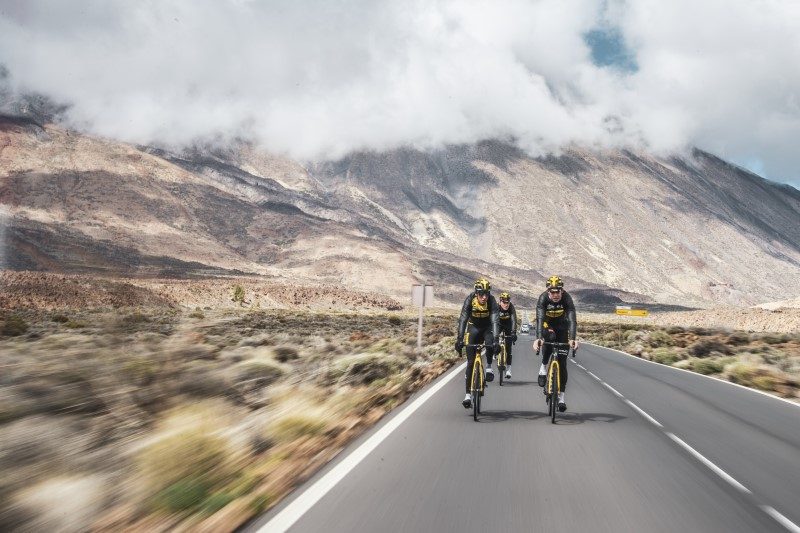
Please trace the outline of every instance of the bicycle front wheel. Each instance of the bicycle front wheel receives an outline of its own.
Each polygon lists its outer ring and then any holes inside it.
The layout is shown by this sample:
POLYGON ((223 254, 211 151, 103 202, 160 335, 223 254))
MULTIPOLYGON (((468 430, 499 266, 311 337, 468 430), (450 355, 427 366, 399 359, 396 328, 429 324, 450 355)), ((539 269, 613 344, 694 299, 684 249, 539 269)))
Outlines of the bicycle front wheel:
POLYGON ((557 408, 558 396, 557 375, 557 371, 555 367, 551 373, 551 381, 550 388, 551 394, 550 401, 550 405, 551 423, 555 423, 557 408))
POLYGON ((478 415, 480 411, 481 388, 480 377, 480 366, 476 364, 473 369, 472 378, 473 376, 472 389, 472 397, 473 417, 474 421, 478 421, 478 415))

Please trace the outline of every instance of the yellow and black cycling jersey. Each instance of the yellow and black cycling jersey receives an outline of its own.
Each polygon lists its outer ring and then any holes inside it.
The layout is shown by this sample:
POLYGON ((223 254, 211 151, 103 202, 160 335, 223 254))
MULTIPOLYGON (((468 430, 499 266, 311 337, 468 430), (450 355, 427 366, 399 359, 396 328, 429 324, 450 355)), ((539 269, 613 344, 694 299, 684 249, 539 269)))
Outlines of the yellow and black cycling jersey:
POLYGON ((501 306, 499 309, 499 321, 500 329, 504 331, 507 335, 517 331, 518 317, 513 303, 509 303, 508 309, 504 311, 501 306))
POLYGON ((487 301, 482 305, 474 292, 468 295, 463 303, 458 325, 458 339, 463 338, 468 323, 480 329, 492 327, 493 338, 496 338, 499 333, 499 316, 500 310, 496 300, 493 295, 489 294, 487 301))
POLYGON ((550 298, 547 289, 540 296, 537 302, 536 315, 537 322, 535 331, 538 338, 543 338, 544 329, 550 328, 559 330, 566 329, 568 334, 568 339, 573 341, 576 337, 576 331, 577 327, 575 306, 572 298, 566 291, 562 291, 561 299, 557 302, 553 302, 550 298))

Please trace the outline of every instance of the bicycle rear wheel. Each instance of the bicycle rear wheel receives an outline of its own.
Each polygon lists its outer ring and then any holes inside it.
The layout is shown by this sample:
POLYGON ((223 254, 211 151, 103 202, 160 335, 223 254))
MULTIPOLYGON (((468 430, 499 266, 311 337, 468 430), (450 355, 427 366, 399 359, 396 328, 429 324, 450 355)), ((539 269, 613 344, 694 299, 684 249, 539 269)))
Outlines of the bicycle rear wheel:
POLYGON ((472 392, 472 397, 473 417, 474 421, 478 421, 479 407, 481 395, 480 386, 480 367, 476 363, 473 367, 473 380, 471 388, 472 392))
POLYGON ((499 384, 502 387, 504 380, 504 375, 506 366, 505 363, 505 347, 501 347, 500 357, 499 357, 498 362, 499 384))
POLYGON ((550 389, 551 393, 550 400, 550 405, 551 423, 555 423, 557 408, 558 396, 557 379, 557 371, 554 367, 551 372, 551 380, 550 389))

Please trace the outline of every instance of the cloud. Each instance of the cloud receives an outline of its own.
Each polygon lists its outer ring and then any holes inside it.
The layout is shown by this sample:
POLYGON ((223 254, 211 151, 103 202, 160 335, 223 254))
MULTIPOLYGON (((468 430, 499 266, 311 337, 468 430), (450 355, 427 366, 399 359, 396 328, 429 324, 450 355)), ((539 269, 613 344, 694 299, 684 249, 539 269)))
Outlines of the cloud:
POLYGON ((426 148, 491 138, 512 139, 533 155, 555 151, 571 143, 596 147, 635 146, 665 153, 696 145, 738 162, 757 161, 768 177, 799 180, 800 156, 792 145, 800 135, 800 72, 795 65, 800 53, 800 6, 795 0, 680 0, 670 1, 513 0, 293 1, 202 0, 69 2, 30 0, 0 6, 0 62, 8 68, 15 91, 35 91, 72 105, 65 118, 71 126, 133 142, 179 146, 201 139, 250 138, 269 150, 302 159, 334 158, 356 149, 382 150, 402 145, 426 148))

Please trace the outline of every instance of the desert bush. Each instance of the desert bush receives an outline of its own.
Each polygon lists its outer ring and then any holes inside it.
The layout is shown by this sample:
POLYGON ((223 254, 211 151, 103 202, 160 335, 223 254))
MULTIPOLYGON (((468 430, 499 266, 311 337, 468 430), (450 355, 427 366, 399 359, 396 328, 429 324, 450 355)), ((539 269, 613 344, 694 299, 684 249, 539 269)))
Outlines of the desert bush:
POLYGON ((695 372, 706 375, 711 374, 717 374, 722 372, 724 367, 723 361, 719 359, 715 359, 705 358, 701 359, 693 358, 689 360, 690 362, 689 369, 695 372))
POLYGON ((385 378, 398 371, 409 363, 399 357, 379 352, 377 353, 369 353, 357 354, 338 360, 328 375, 335 380, 340 378, 347 383, 368 385, 377 380, 385 378))
POLYGON ((225 440, 211 432, 208 427, 197 427, 160 439, 142 449, 137 458, 138 468, 141 473, 147 494, 153 495, 150 502, 156 509, 164 509, 170 511, 179 511, 197 507, 205 500, 211 490, 233 476, 235 471, 232 451, 225 440))
POLYGON ((273 349, 274 356, 277 361, 284 363, 293 360, 299 359, 299 354, 297 350, 293 347, 289 346, 278 346, 273 349))
POLYGON ((248 360, 240 362, 234 366, 234 378, 236 382, 249 381, 256 381, 262 386, 268 385, 278 380, 285 372, 284 368, 276 362, 264 359, 248 360))
POLYGON ((762 368, 746 362, 740 362, 726 367, 730 381, 743 385, 753 387, 767 391, 775 391, 778 385, 783 381, 776 372, 766 368, 762 368))
POLYGON ((740 331, 736 331, 728 335, 726 342, 730 345, 735 346, 741 346, 750 343, 750 335, 745 332, 740 331))
POLYGON ((403 318, 400 317, 395 315, 393 315, 388 318, 388 323, 393 326, 398 326, 403 324, 404 322, 403 318))
POLYGON ((240 306, 244 304, 245 298, 245 292, 242 286, 237 284, 233 288, 232 301, 239 303, 240 306))
POLYGON ((215 364, 199 360, 189 362, 181 371, 178 377, 178 391, 190 395, 200 397, 210 397, 221 396, 225 391, 227 387, 224 379, 222 370, 215 364))
POLYGON ((202 511, 207 514, 212 514, 220 510, 236 499, 236 495, 230 492, 225 491, 214 493, 207 497, 200 505, 202 511))
POLYGON ((287 442, 305 436, 313 436, 322 434, 326 428, 326 417, 320 412, 302 412, 295 414, 291 414, 281 418, 272 427, 271 432, 279 442, 287 442))
POLYGON ((655 348, 665 346, 674 346, 674 341, 671 335, 661 330, 650 331, 644 338, 644 341, 650 346, 655 348))
POLYGON ((196 307, 194 311, 191 312, 188 316, 189 318, 204 319, 205 315, 202 310, 198 307, 196 307))
POLYGON ((706 339, 702 339, 697 341, 688 347, 688 351, 693 355, 699 357, 704 357, 709 355, 713 351, 719 352, 724 354, 728 354, 732 353, 730 347, 716 338, 710 338, 706 339))
POLYGON ((666 329, 666 333, 672 335, 680 333, 683 333, 687 330, 683 327, 679 326, 671 326, 666 329))
POLYGON ((51 320, 54 322, 59 323, 65 323, 69 321, 69 317, 63 314, 55 314, 51 316, 51 320))
POLYGON ((29 328, 28 324, 20 315, 13 314, 6 318, 1 331, 2 335, 11 337, 25 334, 29 328))
POLYGON ((770 345, 783 343, 788 342, 791 338, 787 335, 767 334, 760 337, 760 340, 765 343, 770 345))
POLYGON ((80 320, 75 320, 71 319, 64 323, 64 326, 70 329, 79 329, 86 328, 88 324, 84 321, 80 320))
POLYGON ((660 347, 652 350, 650 354, 650 360, 663 364, 670 365, 682 359, 682 357, 680 353, 674 349, 666 347, 660 347))

